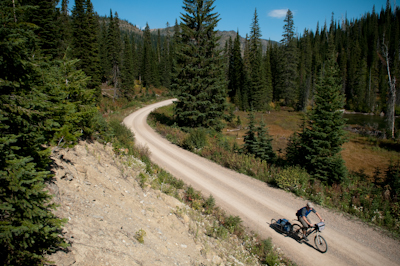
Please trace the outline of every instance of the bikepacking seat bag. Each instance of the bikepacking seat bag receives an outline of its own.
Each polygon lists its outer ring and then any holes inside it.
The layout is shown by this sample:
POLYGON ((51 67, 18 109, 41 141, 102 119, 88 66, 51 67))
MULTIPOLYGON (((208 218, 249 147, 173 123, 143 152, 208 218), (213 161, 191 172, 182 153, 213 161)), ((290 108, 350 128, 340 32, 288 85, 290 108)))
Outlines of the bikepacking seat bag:
POLYGON ((290 222, 286 219, 279 219, 277 222, 277 224, 280 224, 285 232, 289 232, 291 228, 291 226, 290 222))

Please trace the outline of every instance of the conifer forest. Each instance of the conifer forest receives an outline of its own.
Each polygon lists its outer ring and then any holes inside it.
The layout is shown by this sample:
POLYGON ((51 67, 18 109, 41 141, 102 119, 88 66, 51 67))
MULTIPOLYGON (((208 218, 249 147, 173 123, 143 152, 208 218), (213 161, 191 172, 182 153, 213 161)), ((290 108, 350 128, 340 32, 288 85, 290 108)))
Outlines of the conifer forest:
MULTIPOLYGON (((395 116, 400 114, 400 96, 398 92, 400 77, 400 7, 393 9, 389 3, 380 11, 371 6, 371 11, 358 18, 335 20, 333 13, 331 22, 295 33, 295 18, 289 9, 286 15, 281 39, 263 46, 260 32, 269 30, 259 23, 257 9, 252 18, 247 18, 251 29, 242 43, 240 33, 222 43, 216 27, 221 17, 213 11, 216 0, 199 1, 183 0, 183 15, 163 29, 151 30, 148 23, 143 31, 118 16, 118 10, 110 10, 109 16, 98 16, 90 0, 76 0, 69 11, 69 0, 1 0, 0 5, 0 255, 0 264, 31 265, 43 263, 43 256, 67 245, 59 234, 65 221, 54 216, 51 196, 44 188, 51 178, 49 153, 53 145, 73 146, 79 139, 92 138, 107 128, 97 107, 102 98, 101 83, 113 88, 113 99, 133 99, 136 95, 135 85, 139 84, 145 94, 151 88, 165 88, 171 97, 177 97, 174 113, 178 126, 191 128, 202 127, 222 131, 221 121, 228 116, 228 104, 233 104, 237 110, 247 111, 251 114, 255 111, 268 111, 283 105, 306 114, 303 130, 293 136, 287 150, 287 161, 293 165, 302 165, 310 174, 329 185, 342 182, 348 173, 340 154, 341 146, 345 141, 343 128, 345 123, 339 111, 344 110, 385 115, 387 123, 386 138, 399 139, 399 128, 395 122, 395 116)), ((276 162, 276 155, 272 150, 268 133, 251 123, 243 151, 270 162, 276 162), (262 142, 255 145, 257 139, 262 142)), ((397 177, 396 189, 395 196, 400 193, 400 185, 397 177)))

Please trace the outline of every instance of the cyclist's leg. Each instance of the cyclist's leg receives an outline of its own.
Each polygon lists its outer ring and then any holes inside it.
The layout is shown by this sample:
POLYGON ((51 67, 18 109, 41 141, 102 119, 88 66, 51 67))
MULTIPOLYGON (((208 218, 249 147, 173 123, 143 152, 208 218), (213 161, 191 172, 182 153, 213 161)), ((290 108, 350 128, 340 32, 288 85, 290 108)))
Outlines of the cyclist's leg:
POLYGON ((307 232, 308 224, 305 222, 304 217, 306 220, 306 217, 298 216, 298 219, 302 225, 303 236, 307 235, 306 234, 306 230, 307 232))

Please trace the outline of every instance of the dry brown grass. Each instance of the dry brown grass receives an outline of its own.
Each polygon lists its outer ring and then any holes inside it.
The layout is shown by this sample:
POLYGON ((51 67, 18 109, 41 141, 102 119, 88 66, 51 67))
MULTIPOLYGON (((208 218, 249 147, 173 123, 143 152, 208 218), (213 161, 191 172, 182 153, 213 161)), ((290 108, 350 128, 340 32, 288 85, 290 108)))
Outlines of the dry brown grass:
POLYGON ((361 171, 370 176, 373 176, 377 168, 379 168, 384 171, 389 166, 391 159, 393 162, 400 160, 400 153, 395 151, 390 151, 379 147, 370 143, 366 137, 359 136, 354 133, 347 133, 350 138, 349 142, 345 143, 343 146, 342 156, 346 162, 346 165, 349 170, 358 172, 361 171))
MULTIPOLYGON (((361 171, 372 177, 377 168, 379 168, 384 171, 389 165, 391 160, 396 161, 400 160, 400 153, 395 151, 390 151, 379 147, 375 144, 369 142, 367 138, 349 132, 348 134, 349 142, 345 143, 343 146, 342 156, 346 163, 347 170, 354 172, 359 172, 361 171)), ((297 130, 299 130, 302 122, 302 114, 300 113, 289 110, 282 110, 280 111, 272 111, 269 113, 257 113, 256 118, 257 124, 262 118, 267 125, 270 134, 273 138, 272 144, 275 151, 280 155, 284 155, 284 151, 287 145, 289 137, 297 130)), ((243 136, 246 135, 248 122, 247 113, 238 111, 239 112, 235 112, 235 117, 239 115, 242 122, 242 129, 238 131, 232 131, 228 132, 227 130, 233 128, 224 128, 223 133, 228 136, 235 136, 236 140, 239 145, 243 145, 243 136)))

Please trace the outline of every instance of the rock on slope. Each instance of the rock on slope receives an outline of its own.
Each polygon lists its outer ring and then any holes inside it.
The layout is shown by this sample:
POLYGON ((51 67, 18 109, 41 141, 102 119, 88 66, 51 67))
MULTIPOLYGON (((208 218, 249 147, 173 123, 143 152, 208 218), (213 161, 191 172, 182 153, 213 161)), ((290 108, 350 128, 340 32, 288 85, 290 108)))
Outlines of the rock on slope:
POLYGON ((53 150, 53 161, 54 180, 48 187, 50 192, 55 195, 54 199, 60 206, 55 213, 60 217, 69 219, 64 228, 65 238, 72 244, 68 252, 59 251, 48 258, 58 265, 257 265, 258 263, 244 248, 235 236, 228 236, 226 240, 218 240, 209 236, 205 233, 211 226, 209 218, 193 211, 176 199, 148 186, 143 189, 139 186, 137 177, 140 172, 145 172, 145 164, 131 156, 117 156, 113 153, 111 145, 103 145, 96 142, 92 143, 83 142, 71 149, 53 150), (140 243, 140 234, 142 234, 144 242, 140 243))

